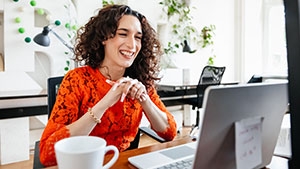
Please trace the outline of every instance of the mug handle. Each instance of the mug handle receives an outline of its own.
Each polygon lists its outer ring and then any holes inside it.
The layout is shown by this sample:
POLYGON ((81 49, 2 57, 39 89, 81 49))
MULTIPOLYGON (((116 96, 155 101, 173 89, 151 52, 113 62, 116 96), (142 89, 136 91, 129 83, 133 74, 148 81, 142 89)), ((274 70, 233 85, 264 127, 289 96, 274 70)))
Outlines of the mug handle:
POLYGON ((105 148, 105 155, 108 151, 112 151, 110 150, 114 151, 114 155, 109 162, 104 165, 103 168, 103 169, 107 169, 111 167, 117 160, 119 156, 119 151, 115 146, 111 145, 107 146, 105 148))

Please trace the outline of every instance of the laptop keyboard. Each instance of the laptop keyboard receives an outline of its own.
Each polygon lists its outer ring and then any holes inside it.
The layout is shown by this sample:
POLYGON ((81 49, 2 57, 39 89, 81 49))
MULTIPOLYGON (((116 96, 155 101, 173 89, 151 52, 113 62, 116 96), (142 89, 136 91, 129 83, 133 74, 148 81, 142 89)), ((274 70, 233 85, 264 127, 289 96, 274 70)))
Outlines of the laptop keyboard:
POLYGON ((168 164, 164 166, 162 166, 156 169, 191 169, 192 167, 193 161, 193 157, 189 158, 186 158, 188 159, 178 161, 170 164, 168 164))

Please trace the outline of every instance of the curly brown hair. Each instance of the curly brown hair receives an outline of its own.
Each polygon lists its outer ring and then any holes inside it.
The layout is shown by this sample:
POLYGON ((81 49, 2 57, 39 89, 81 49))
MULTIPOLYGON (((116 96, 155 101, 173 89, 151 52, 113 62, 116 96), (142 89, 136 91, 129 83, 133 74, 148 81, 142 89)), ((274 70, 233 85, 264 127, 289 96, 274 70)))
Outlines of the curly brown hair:
POLYGON ((148 88, 153 85, 155 80, 161 80, 158 76, 159 68, 159 58, 162 53, 161 49, 161 45, 158 39, 155 31, 150 25, 145 16, 132 9, 128 6, 124 5, 109 5, 99 10, 97 15, 90 18, 89 22, 79 29, 77 33, 75 52, 75 60, 79 61, 85 65, 88 65, 95 69, 95 68, 99 68, 101 63, 104 59, 105 54, 104 49, 102 42, 110 38, 112 38, 116 35, 116 31, 119 25, 119 21, 123 15, 132 15, 138 18, 141 24, 142 30, 142 36, 141 49, 134 61, 132 65, 126 69, 124 76, 129 76, 129 77, 138 79, 140 81, 148 88))

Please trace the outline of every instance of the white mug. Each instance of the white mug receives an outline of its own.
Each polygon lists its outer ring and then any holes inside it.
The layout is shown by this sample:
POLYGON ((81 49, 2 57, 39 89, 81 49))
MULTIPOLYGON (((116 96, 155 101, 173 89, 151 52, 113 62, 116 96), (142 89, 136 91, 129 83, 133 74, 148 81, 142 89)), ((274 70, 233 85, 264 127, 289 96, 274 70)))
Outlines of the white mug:
POLYGON ((66 138, 59 141, 54 145, 56 156, 57 164, 59 169, 100 169, 109 168, 115 163, 119 156, 119 151, 115 146, 111 145, 107 146, 105 140, 99 137, 91 136, 76 136, 72 137, 66 138), (103 166, 104 155, 109 151, 114 151, 114 155, 110 161, 103 166))

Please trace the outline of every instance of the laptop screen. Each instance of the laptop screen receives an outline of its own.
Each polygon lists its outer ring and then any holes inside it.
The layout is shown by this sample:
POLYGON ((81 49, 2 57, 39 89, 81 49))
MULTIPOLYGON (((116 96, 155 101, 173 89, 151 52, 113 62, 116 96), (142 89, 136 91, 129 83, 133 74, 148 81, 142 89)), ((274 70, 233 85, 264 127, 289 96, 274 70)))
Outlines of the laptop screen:
POLYGON ((257 117, 263 119, 261 133, 261 163, 255 167, 259 168, 263 167, 270 163, 273 155, 280 129, 283 117, 288 108, 287 83, 258 83, 254 84, 233 85, 225 86, 212 86, 208 87, 204 94, 203 109, 204 114, 203 116, 198 147, 196 153, 194 168, 215 168, 232 169, 236 168, 236 150, 235 129, 234 124, 239 121, 257 117))

